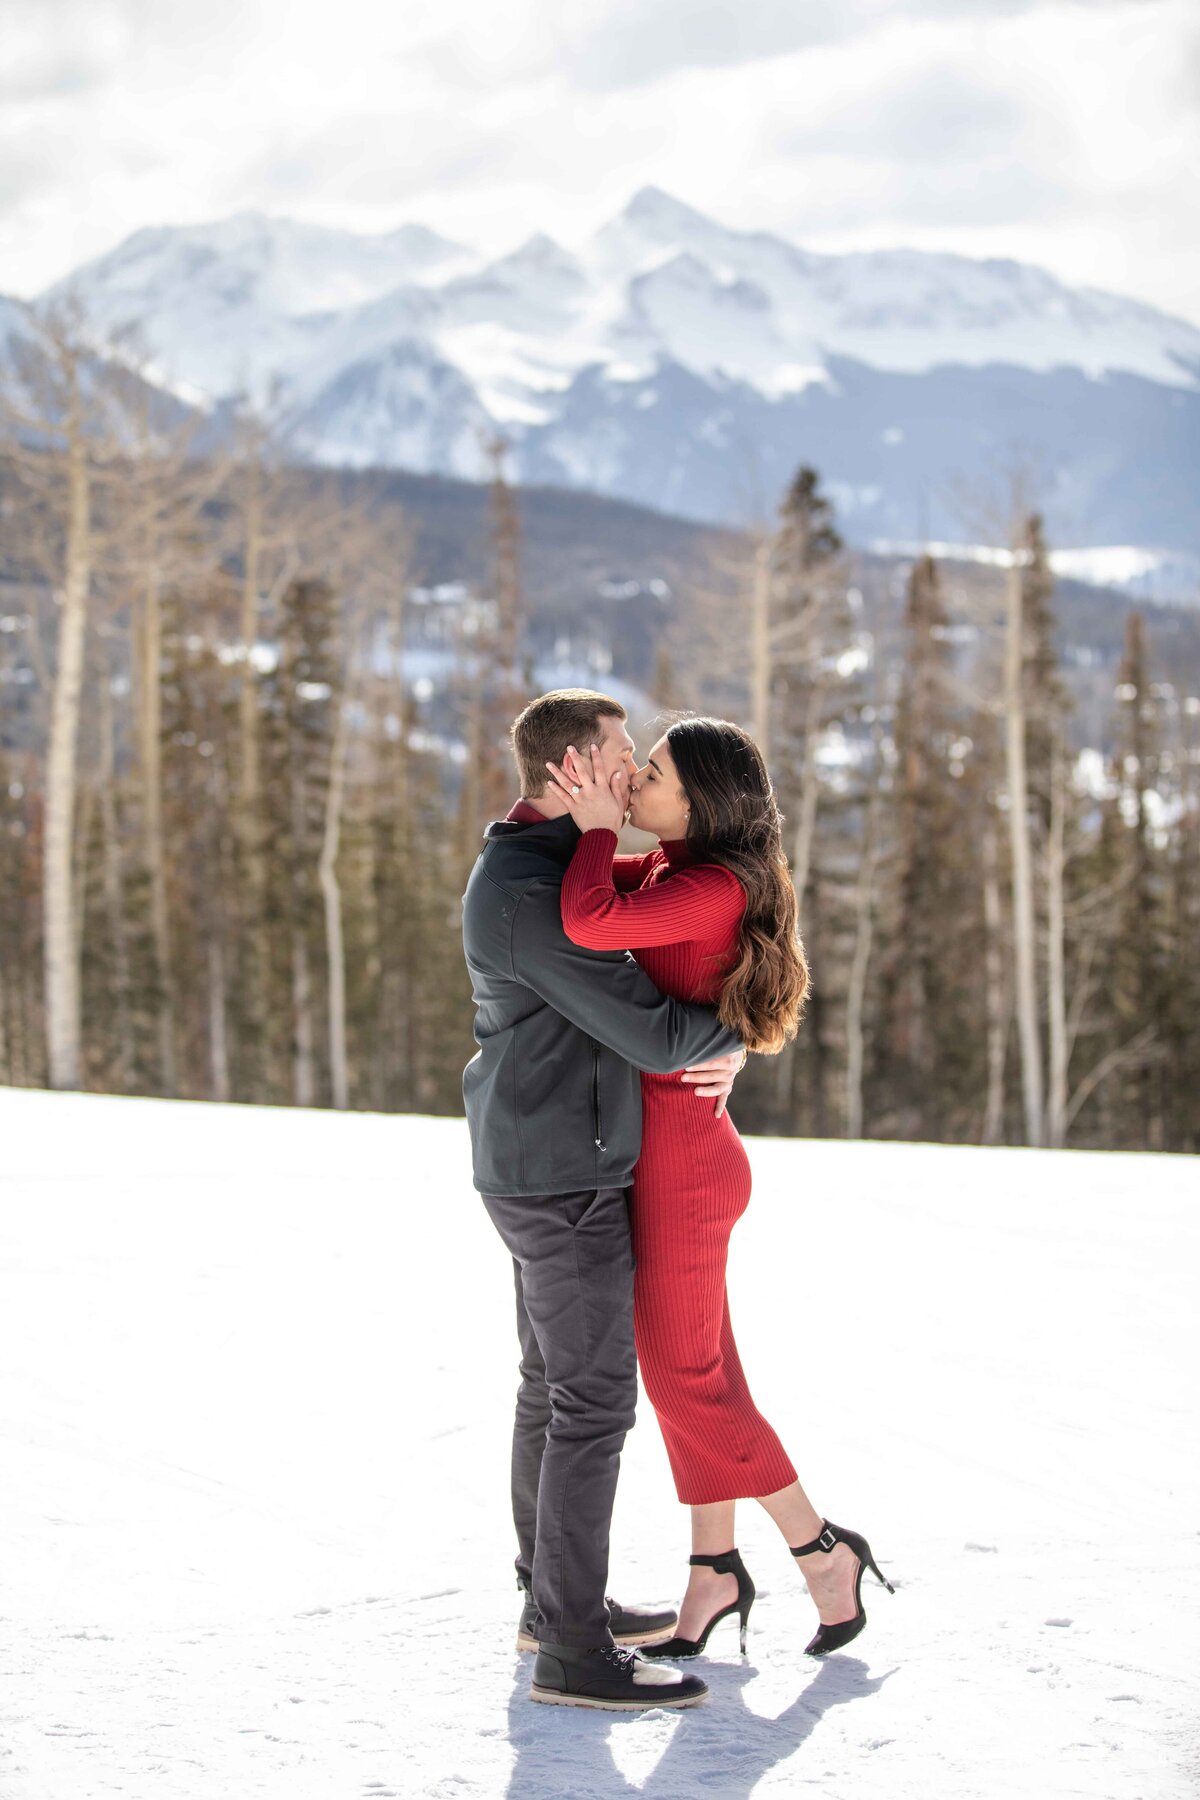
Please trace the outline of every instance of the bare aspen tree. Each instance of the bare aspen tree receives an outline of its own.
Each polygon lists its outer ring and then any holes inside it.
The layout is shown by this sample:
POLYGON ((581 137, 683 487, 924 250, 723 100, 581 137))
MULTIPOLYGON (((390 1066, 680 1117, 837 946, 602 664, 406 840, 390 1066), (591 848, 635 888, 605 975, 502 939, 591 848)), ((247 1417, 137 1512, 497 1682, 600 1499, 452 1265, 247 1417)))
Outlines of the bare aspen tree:
POLYGON ((1022 566, 1028 553, 1014 534, 1006 571, 1006 614, 1003 694, 1014 955, 1015 996, 1021 1059, 1021 1084, 1027 1142, 1035 1146, 1043 1142, 1042 1062, 1036 975, 1036 947, 1033 872, 1026 763, 1025 659, 1022 566))
MULTIPOLYGON (((239 851, 240 897, 244 951, 245 1010, 250 1018, 263 1023, 268 1009, 268 950, 264 940, 267 878, 262 764, 259 650, 261 635, 273 631, 280 599, 303 565, 299 549, 301 499, 275 465, 270 418, 246 406, 239 415, 237 441, 228 487, 232 508, 230 549, 240 562, 237 713, 238 745, 236 828, 239 851)), ((260 1072, 264 1092, 270 1087, 266 1069, 260 1072)))
POLYGON ((210 878, 205 885, 205 918, 209 1084, 212 1100, 226 1101, 234 1097, 230 1063, 228 936, 230 931, 228 889, 233 867, 233 832, 229 812, 229 787, 225 744, 215 731, 208 758, 209 773, 204 792, 208 816, 204 835, 207 842, 210 878))
POLYGON ((375 520, 375 546, 361 575, 366 612, 377 633, 366 673, 374 679, 368 716, 370 725, 370 832, 375 868, 372 899, 377 967, 377 1046, 371 1071, 373 1107, 386 1107, 394 1094, 408 1097, 413 1091, 419 1051, 415 1001, 420 979, 420 929, 408 900, 414 875, 413 862, 415 840, 412 732, 415 703, 408 695, 405 660, 408 625, 408 590, 412 551, 411 533, 402 514, 392 506, 384 522, 375 520))
POLYGON ((753 546, 753 574, 751 584, 750 681, 750 733, 769 768, 771 740, 771 604, 774 575, 772 545, 769 535, 761 530, 755 534, 753 546))
POLYGON ((491 602, 476 650, 472 713, 478 708, 478 725, 469 721, 469 736, 482 763, 477 779, 468 776, 467 786, 474 808, 475 836, 471 850, 471 862, 479 849, 478 829, 486 820, 502 815, 510 799, 513 774, 508 748, 508 726, 525 700, 523 654, 524 605, 520 565, 520 523, 515 494, 507 474, 508 441, 497 435, 486 444, 492 475, 489 498, 489 528, 491 563, 491 602))
POLYGON ((1009 1008, 1001 941, 1003 928, 999 865, 999 845, 993 810, 985 799, 986 811, 981 836, 983 899, 985 928, 986 1061, 987 1081, 982 1143, 992 1145, 1002 1142, 1004 1111, 1004 1074, 1009 1008))
MULTIPOLYGON (((383 620, 385 679, 376 731, 376 773, 387 816, 381 820, 378 841, 393 866, 380 873, 387 893, 412 880, 412 858, 416 849, 412 755, 408 741, 413 724, 405 665, 408 623, 408 582, 412 565, 412 531, 400 509, 391 507, 384 523, 376 522, 376 552, 369 560, 362 592, 370 612, 383 620)), ((391 1074, 403 1094, 413 1093, 417 1064, 416 998, 418 981, 416 923, 406 918, 397 943, 380 944, 380 1038, 390 1052, 391 1074)))
POLYGON ((489 499, 490 534, 492 558, 492 589, 496 612, 495 648, 498 667, 513 691, 520 687, 524 607, 520 569, 520 524, 514 493, 507 476, 507 459, 511 446, 502 436, 494 436, 486 445, 492 475, 489 499))
POLYGON ((250 823, 259 805, 260 787, 257 699, 254 677, 254 656, 259 634, 260 571, 263 555, 263 472, 264 434, 257 420, 246 421, 237 474, 242 513, 242 554, 240 632, 242 659, 239 672, 238 708, 243 824, 250 823))
POLYGON ((162 730, 162 597, 164 569, 154 497, 144 494, 140 508, 141 575, 134 630, 135 660, 136 732, 140 779, 142 856, 147 877, 150 924, 157 1000, 155 1008, 159 1087, 169 1096, 179 1091, 175 981, 167 887, 167 849, 163 815, 162 730))
POLYGON ((1163 988, 1164 905, 1166 896, 1152 816, 1152 797, 1163 778, 1161 688, 1151 680, 1144 621, 1136 610, 1127 617, 1124 650, 1118 675, 1119 720, 1117 742, 1122 823, 1121 841, 1124 881, 1113 949, 1113 986, 1116 1030, 1126 1036, 1117 1064, 1127 1076, 1120 1085, 1119 1104, 1128 1139, 1148 1149, 1162 1148, 1164 1124, 1161 1082, 1152 1078, 1156 1062, 1161 1069, 1162 1032, 1166 1017, 1163 988), (1141 1054, 1153 1046, 1157 1054, 1141 1054))
MULTIPOLYGON (((326 570, 340 598, 340 624, 330 625, 328 638, 339 637, 346 648, 340 656, 314 636, 306 656, 328 662, 332 732, 324 775, 325 789, 316 872, 322 902, 326 983, 325 1004, 332 1103, 339 1110, 349 1106, 346 953, 342 888, 338 867, 346 792, 352 718, 358 709, 361 673, 371 656, 371 645, 360 643, 362 621, 380 606, 402 633, 406 565, 409 552, 409 533, 401 516, 375 516, 365 504, 320 511, 306 523, 305 552, 326 570)), ((308 1067, 315 1059, 303 1021, 308 1017, 309 971, 307 945, 299 932, 294 947, 295 1002, 298 1010, 298 1090, 310 1091, 312 1080, 308 1067)), ((329 594, 322 584, 297 584, 293 596, 329 594)), ((401 790, 407 778, 407 745, 399 743, 398 770, 401 790)), ((401 669, 398 729, 402 740, 405 728, 405 702, 401 669)), ((297 804, 301 815, 307 810, 302 788, 308 772, 300 771, 297 804)), ((406 813, 407 796, 401 791, 395 797, 406 813)))
POLYGON ((53 511, 61 545, 56 597, 58 611, 47 748, 42 879, 44 1004, 49 1086, 58 1089, 78 1089, 82 1078, 82 1034, 76 853, 76 809, 80 715, 89 601, 92 587, 94 487, 98 466, 108 448, 105 371, 89 343, 81 310, 72 304, 42 314, 36 339, 20 350, 17 361, 22 394, 6 394, 0 414, 6 432, 6 454, 36 503, 53 511))
POLYGON ((1049 1064, 1046 1115, 1046 1143, 1051 1147, 1061 1147, 1065 1143, 1069 1049, 1066 990, 1065 925, 1065 845, 1066 781, 1063 747, 1056 736, 1051 752, 1049 828, 1045 854, 1047 906, 1047 995, 1049 1064))
POLYGON ((398 555, 389 560, 389 588, 384 611, 388 635, 388 663, 392 702, 395 707, 395 752, 392 762, 392 802, 399 818, 406 826, 411 813, 409 786, 410 759, 408 742, 409 710, 404 657, 405 653, 408 546, 407 537, 398 555))
POLYGON ((1156 1033, 1154 1025, 1148 1025, 1121 1044, 1108 1051, 1087 1073, 1072 1092, 1066 1111, 1066 1130, 1070 1128, 1082 1107, 1095 1091, 1113 1075, 1123 1070, 1137 1072, 1145 1070, 1154 1060, 1153 1052, 1156 1033))
POLYGON ((826 698, 832 684, 828 677, 821 673, 813 682, 807 695, 801 725, 802 752, 799 775, 799 802, 794 830, 792 835, 790 861, 794 886, 801 912, 809 884, 820 794, 818 767, 819 740, 826 698))
POLYGON ((99 760, 97 772, 103 845, 103 886, 106 916, 114 967, 114 1000, 118 1079, 124 1092, 131 1088, 135 1059, 129 999, 130 969, 119 830, 117 817, 111 672, 105 659, 99 672, 99 760))
POLYGON ((117 559, 133 592, 133 667, 141 814, 142 857, 146 873, 157 998, 156 1029, 159 1086, 166 1095, 179 1092, 175 979, 168 898, 167 849, 163 812, 162 731, 163 597, 168 587, 195 569, 201 553, 197 538, 201 510, 225 482, 227 467, 224 457, 202 463, 193 457, 196 421, 165 418, 148 381, 132 387, 126 407, 129 445, 123 460, 125 476, 119 501, 123 540, 117 559))
POLYGON ((292 1010, 294 1033, 293 1083, 293 1103, 299 1107, 312 1107, 316 1101, 315 1038, 312 1011, 312 987, 308 945, 303 929, 297 926, 293 928, 291 939, 292 973, 292 1010))
POLYGON ((506 462, 510 447, 504 437, 494 436, 483 444, 492 472, 489 500, 489 592, 484 598, 469 597, 461 611, 456 642, 457 678, 462 700, 463 757, 458 829, 459 861, 464 881, 479 851, 483 825, 504 812, 511 796, 513 769, 507 745, 509 724, 526 699, 523 642, 524 604, 520 565, 520 525, 515 493, 507 477, 506 462))
POLYGON ((215 931, 209 936, 207 957, 208 973, 210 1063, 211 1096, 214 1101, 225 1102, 231 1098, 229 1066, 227 1014, 225 996, 227 979, 222 934, 215 931))
POLYGON ((863 1083, 865 1043, 864 1010, 874 930, 876 896, 882 848, 882 819, 884 804, 884 746, 879 714, 876 708, 872 739, 872 776, 870 794, 866 810, 858 876, 854 896, 854 943, 846 1002, 847 1061, 846 1071, 845 1134, 850 1140, 862 1137, 864 1118, 863 1083))
POLYGON ((65 559, 47 762, 44 869, 45 992, 50 1085, 61 1090, 79 1087, 81 1072, 81 1019, 73 844, 75 824, 76 762, 88 597, 91 577, 91 479, 87 447, 84 439, 77 350, 63 338, 54 346, 67 387, 67 410, 65 420, 68 496, 65 559))
MULTIPOLYGON (((460 685, 464 694, 462 786, 459 809, 459 863, 465 880, 479 852, 481 824, 484 812, 485 775, 482 766, 487 735, 485 676, 488 628, 483 605, 469 599, 463 608, 455 638, 460 685)), ((486 782, 487 791, 495 790, 495 774, 490 774, 486 782)))
POLYGON ((348 709, 344 699, 339 710, 326 812, 326 831, 319 864, 319 877, 324 901, 328 979, 329 1046, 332 1100, 335 1108, 344 1110, 348 1104, 348 1074, 346 1044, 345 955, 342 919, 341 895, 336 872, 336 861, 340 839, 340 813, 344 776, 344 764, 348 709))
POLYGON ((346 1043, 346 996, 345 953, 341 896, 336 867, 339 852, 349 730, 350 698, 347 682, 336 700, 336 717, 326 798, 323 835, 318 864, 318 877, 323 898, 328 979, 328 1020, 331 1087, 333 1108, 346 1110, 349 1088, 346 1043))
POLYGON ((150 915, 158 994, 157 1027, 160 1084, 169 1096, 178 1091, 175 1039, 174 996, 166 881, 166 856, 162 808, 161 707, 162 622, 161 617, 161 564, 158 541, 158 523, 153 498, 147 493, 141 507, 142 590, 135 639, 137 650, 138 749, 142 780, 143 854, 149 882, 150 915))

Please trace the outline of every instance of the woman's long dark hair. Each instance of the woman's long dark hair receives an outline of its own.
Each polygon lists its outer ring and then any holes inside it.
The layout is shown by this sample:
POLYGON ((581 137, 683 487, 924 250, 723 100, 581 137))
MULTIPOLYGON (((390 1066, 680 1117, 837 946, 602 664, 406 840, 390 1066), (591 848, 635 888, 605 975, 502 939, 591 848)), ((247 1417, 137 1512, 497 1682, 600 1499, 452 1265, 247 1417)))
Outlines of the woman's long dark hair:
POLYGON ((737 960, 727 976, 717 1006, 719 1017, 753 1051, 775 1054, 796 1035, 810 978, 797 923, 797 901, 782 843, 781 817, 761 753, 751 738, 737 725, 718 719, 691 716, 674 722, 665 734, 690 810, 687 844, 696 859, 729 868, 746 890, 747 902, 741 923, 737 960))

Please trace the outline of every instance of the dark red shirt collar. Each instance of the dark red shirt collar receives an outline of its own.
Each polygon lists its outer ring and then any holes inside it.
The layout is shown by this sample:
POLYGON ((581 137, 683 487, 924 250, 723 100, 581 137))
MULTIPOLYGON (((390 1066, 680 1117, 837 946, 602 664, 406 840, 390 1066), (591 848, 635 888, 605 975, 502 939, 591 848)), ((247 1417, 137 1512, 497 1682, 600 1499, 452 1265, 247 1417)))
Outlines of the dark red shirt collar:
POLYGON ((519 799, 510 810, 506 816, 506 822, 520 823, 525 825, 545 823, 547 817, 523 799, 519 799))

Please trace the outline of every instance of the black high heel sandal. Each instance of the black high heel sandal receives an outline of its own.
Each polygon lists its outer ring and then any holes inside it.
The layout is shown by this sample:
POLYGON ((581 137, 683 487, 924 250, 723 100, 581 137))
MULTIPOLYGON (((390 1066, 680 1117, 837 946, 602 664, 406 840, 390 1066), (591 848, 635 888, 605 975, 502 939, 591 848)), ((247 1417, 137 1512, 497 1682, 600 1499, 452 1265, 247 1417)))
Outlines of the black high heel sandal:
POLYGON ((688 1659, 703 1653, 711 1632, 718 1623, 735 1613, 739 1615, 740 1626, 739 1639, 741 1654, 746 1652, 747 1625, 756 1590, 736 1548, 717 1555, 691 1555, 688 1565, 709 1567, 719 1574, 734 1574, 738 1582, 738 1595, 734 1601, 714 1614, 696 1641, 675 1635, 667 1640, 639 1647, 641 1655, 648 1658, 688 1659))
POLYGON ((797 1558, 820 1551, 828 1555, 839 1541, 845 1543, 858 1559, 854 1593, 856 1612, 854 1618, 830 1624, 821 1623, 815 1635, 805 1649, 806 1654, 821 1656, 841 1648, 855 1638, 866 1624, 866 1614, 861 1602, 861 1587, 864 1568, 869 1567, 879 1582, 891 1593, 895 1592, 893 1585, 883 1576, 874 1559, 869 1544, 860 1534, 823 1521, 823 1528, 818 1537, 807 1544, 791 1550, 791 1554, 797 1558))

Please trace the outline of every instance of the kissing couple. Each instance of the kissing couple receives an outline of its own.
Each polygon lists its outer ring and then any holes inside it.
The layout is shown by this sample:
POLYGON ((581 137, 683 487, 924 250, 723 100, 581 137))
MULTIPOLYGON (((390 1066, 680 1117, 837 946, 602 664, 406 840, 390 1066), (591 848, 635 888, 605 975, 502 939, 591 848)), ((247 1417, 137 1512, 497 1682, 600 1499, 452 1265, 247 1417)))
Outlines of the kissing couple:
POLYGON ((755 1589, 735 1544, 735 1502, 755 1498, 779 1528, 815 1603, 819 1623, 807 1650, 818 1657, 849 1643, 866 1624, 860 1591, 866 1565, 891 1592, 861 1535, 832 1524, 813 1508, 776 1433, 754 1406, 731 1329, 725 1278, 729 1234, 750 1200, 750 1164, 725 1104, 748 1053, 776 1054, 796 1033, 809 979, 774 794, 758 747, 736 724, 688 716, 669 726, 640 766, 621 703, 591 690, 565 689, 531 700, 510 730, 521 794, 505 819, 490 824, 463 898, 464 953, 473 984, 478 1051, 463 1073, 476 1188, 513 1261, 520 1360, 511 1475, 518 1583, 525 1594, 517 1645, 536 1651, 530 1697, 537 1702, 624 1710, 697 1704, 707 1684, 673 1665, 701 1654, 716 1623, 737 1614, 742 1647, 755 1589), (610 1527, 621 1449, 634 1420, 638 1365, 665 1442, 679 1500, 691 1510, 690 1574, 678 1613, 622 1604, 606 1596, 610 1527), (660 841, 648 855, 616 854, 624 819, 660 841))

